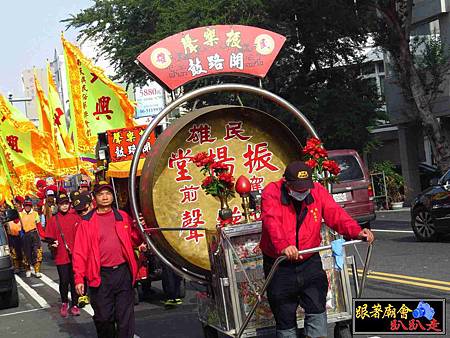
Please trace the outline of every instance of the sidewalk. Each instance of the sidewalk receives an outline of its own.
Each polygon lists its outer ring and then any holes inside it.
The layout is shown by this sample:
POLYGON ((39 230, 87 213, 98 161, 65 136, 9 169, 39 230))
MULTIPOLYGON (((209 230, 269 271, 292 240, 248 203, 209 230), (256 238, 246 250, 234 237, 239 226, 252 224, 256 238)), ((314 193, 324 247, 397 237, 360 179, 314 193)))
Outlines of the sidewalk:
POLYGON ((410 222, 411 218, 410 212, 410 208, 409 207, 405 207, 397 210, 384 210, 376 211, 376 220, 383 221, 397 221, 410 222))

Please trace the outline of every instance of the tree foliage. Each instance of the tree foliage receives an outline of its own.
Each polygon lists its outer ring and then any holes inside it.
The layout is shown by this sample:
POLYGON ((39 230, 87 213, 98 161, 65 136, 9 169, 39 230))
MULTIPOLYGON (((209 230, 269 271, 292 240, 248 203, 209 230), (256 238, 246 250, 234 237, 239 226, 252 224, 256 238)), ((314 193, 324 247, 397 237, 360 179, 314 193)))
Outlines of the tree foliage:
POLYGON ((433 113, 434 104, 437 97, 442 91, 442 87, 445 83, 444 80, 448 75, 450 67, 450 55, 447 47, 435 33, 427 37, 412 37, 413 31, 412 18, 413 0, 359 0, 358 5, 364 8, 371 8, 377 12, 377 20, 371 21, 376 43, 389 53, 392 64, 398 83, 409 106, 407 115, 414 121, 420 121, 432 146, 439 168, 444 172, 450 165, 450 145, 438 119, 433 113))
MULTIPOLYGON (((116 70, 118 78, 130 83, 144 84, 150 77, 135 65, 134 60, 138 54, 161 39, 186 29, 213 24, 237 24, 252 25, 271 30, 288 37, 285 45, 264 82, 264 87, 280 95, 299 107, 318 129, 328 148, 349 147, 361 150, 369 137, 368 127, 379 117, 377 110, 380 104, 375 89, 360 77, 361 53, 367 39, 367 22, 370 12, 358 9, 352 0, 281 0, 277 1, 261 0, 108 0, 96 0, 93 6, 65 20, 69 25, 81 29, 81 35, 96 41, 101 52, 110 59, 116 70)), ((292 128, 301 129, 285 112, 272 107, 274 113, 292 128)), ((224 78, 200 79, 190 86, 197 86, 219 81, 224 78)), ((258 83, 248 79, 233 79, 234 82, 258 83)), ((244 98, 244 103, 250 102, 244 98)))

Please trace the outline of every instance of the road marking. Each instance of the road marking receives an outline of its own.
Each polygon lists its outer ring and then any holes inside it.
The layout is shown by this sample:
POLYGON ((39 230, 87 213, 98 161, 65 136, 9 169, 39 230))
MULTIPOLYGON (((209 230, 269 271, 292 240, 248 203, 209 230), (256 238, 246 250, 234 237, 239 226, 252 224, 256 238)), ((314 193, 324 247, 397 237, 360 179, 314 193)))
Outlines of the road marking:
POLYGON ((402 230, 380 229, 371 229, 372 232, 382 232, 399 233, 415 233, 411 230, 402 230))
MULTIPOLYGON (((41 273, 42 275, 41 280, 54 290, 59 294, 59 285, 54 281, 47 276, 45 274, 41 273)), ((81 309, 85 311, 85 312, 92 316, 94 315, 94 312, 91 306, 92 305, 87 305, 81 309)), ((70 301, 71 299, 70 294, 68 297, 70 301)))
MULTIPOLYGON (((369 271, 369 274, 373 274, 378 275, 390 277, 397 277, 401 279, 414 280, 418 281, 422 281, 434 284, 440 284, 448 286, 450 286, 450 282, 438 280, 429 279, 418 277, 411 276, 398 274, 394 274, 381 272, 373 271, 369 271)), ((358 269, 358 273, 362 273, 362 270, 358 269)))
MULTIPOLYGON (((430 284, 411 281, 392 278, 384 277, 370 274, 366 276, 368 279, 372 279, 390 282, 401 284, 411 285, 420 287, 424 288, 428 288, 435 289, 443 291, 450 291, 450 287, 447 287, 430 284)), ((358 273, 358 277, 362 277, 362 273, 358 273)))
POLYGON ((41 306, 41 308, 49 308, 50 306, 44 298, 40 296, 37 292, 26 283, 24 282, 22 278, 17 275, 15 275, 16 280, 19 285, 41 306))
POLYGON ((40 287, 45 285, 42 283, 38 283, 36 284, 32 284, 31 287, 35 288, 36 287, 40 287))
POLYGON ((22 314, 25 313, 38 311, 46 309, 47 308, 36 308, 38 309, 33 309, 20 311, 3 314, 0 314, 0 317, 9 316, 18 314, 22 314))

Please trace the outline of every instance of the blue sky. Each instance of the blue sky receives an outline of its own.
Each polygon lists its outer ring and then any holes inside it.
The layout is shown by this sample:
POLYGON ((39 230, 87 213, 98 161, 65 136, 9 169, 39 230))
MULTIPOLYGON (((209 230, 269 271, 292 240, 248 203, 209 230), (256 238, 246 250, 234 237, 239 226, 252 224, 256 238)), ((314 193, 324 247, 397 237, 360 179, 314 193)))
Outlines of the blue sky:
MULTIPOLYGON (((71 14, 76 14, 82 9, 88 8, 93 4, 93 0, 9 0, 2 1, 0 15, 0 41, 1 45, 0 52, 0 93, 7 95, 10 91, 15 97, 23 95, 21 76, 23 70, 35 66, 41 68, 45 67, 46 60, 53 58, 55 48, 61 53, 60 33, 65 29, 65 24, 60 22, 71 14)), ((69 41, 74 41, 78 32, 72 29, 63 33, 69 41)))

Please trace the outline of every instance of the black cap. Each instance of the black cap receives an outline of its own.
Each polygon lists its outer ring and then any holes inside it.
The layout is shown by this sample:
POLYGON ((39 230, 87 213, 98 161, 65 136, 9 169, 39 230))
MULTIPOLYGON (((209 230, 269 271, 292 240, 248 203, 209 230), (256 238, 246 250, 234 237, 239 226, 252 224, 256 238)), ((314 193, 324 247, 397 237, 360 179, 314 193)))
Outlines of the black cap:
POLYGON ((313 188, 314 185, 312 179, 312 171, 310 167, 301 161, 294 161, 289 164, 286 168, 284 175, 288 187, 294 190, 305 190, 313 188))
POLYGON ((77 196, 81 193, 78 191, 71 191, 69 197, 70 195, 70 200, 73 202, 77 197, 75 196, 77 196))
POLYGON ((68 203, 70 202, 69 197, 66 193, 59 193, 56 198, 56 203, 58 204, 62 204, 67 202, 68 203))
POLYGON ((77 211, 81 211, 85 209, 92 201, 92 200, 91 196, 89 192, 82 192, 74 196, 74 200, 73 198, 72 203, 73 208, 77 211))
POLYGON ((114 189, 113 188, 108 182, 104 181, 101 181, 94 185, 94 194, 96 194, 105 189, 107 189, 114 193, 114 189))

